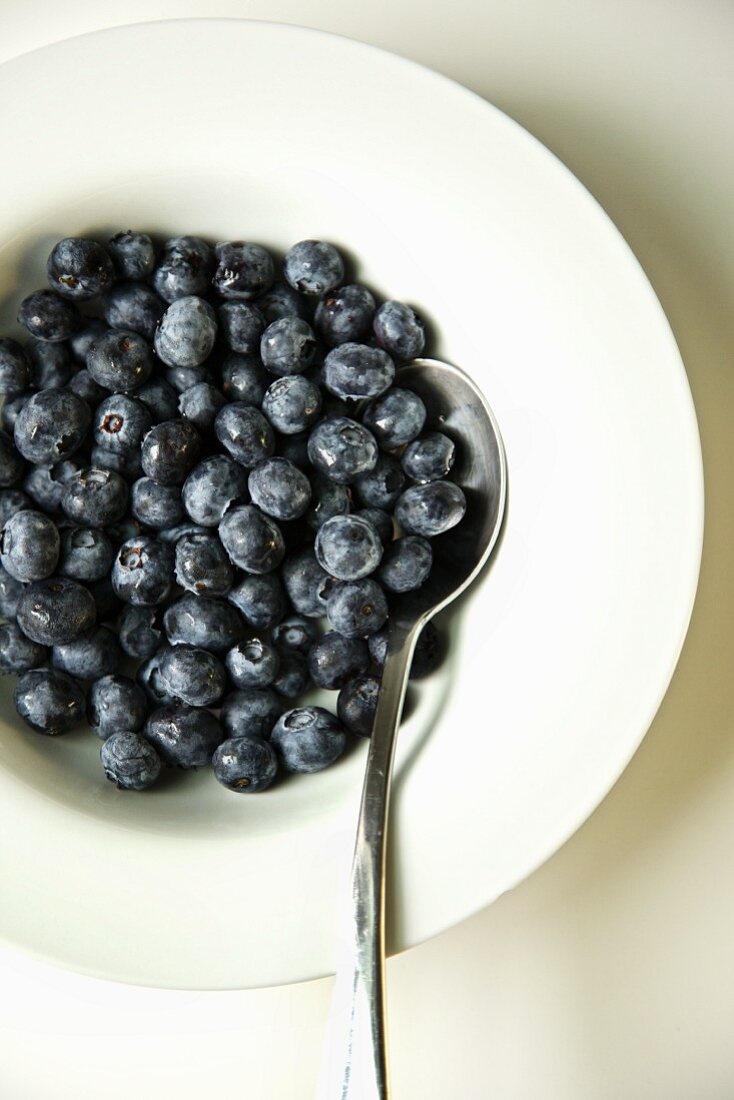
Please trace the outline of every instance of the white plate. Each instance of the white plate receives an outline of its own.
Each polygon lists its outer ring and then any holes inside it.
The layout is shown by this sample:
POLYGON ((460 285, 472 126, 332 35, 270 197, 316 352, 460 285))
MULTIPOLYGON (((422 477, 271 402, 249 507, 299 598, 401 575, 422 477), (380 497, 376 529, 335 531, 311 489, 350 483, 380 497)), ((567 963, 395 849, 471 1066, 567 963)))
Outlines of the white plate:
MULTIPOLYGON (((128 228, 253 239, 283 248, 300 237, 323 237, 345 245, 359 262, 355 274, 385 295, 412 300, 436 326, 434 354, 455 361, 477 377, 497 415, 507 448, 511 491, 504 538, 490 571, 451 621, 452 657, 440 674, 420 688, 399 742, 391 857, 391 949, 398 950, 429 937, 492 901, 538 866, 579 826, 613 784, 645 733, 672 676, 694 600, 702 538, 702 471, 696 422, 684 369, 664 314, 632 253, 596 202, 554 157, 508 118, 458 85, 394 56, 345 39, 292 27, 229 21, 197 21, 127 27, 68 41, 15 60, 0 68, 0 148, 4 150, 0 211, 0 332, 11 331, 18 298, 38 284, 50 242, 63 235, 128 228)), ((322 975, 332 967, 336 895, 348 868, 364 746, 323 774, 294 779, 257 798, 230 797, 206 773, 184 776, 142 796, 117 791, 100 776, 96 740, 84 731, 51 741, 20 728, 6 685, 0 741, 0 937, 49 961, 93 974, 150 985, 221 988, 276 984, 322 975)))

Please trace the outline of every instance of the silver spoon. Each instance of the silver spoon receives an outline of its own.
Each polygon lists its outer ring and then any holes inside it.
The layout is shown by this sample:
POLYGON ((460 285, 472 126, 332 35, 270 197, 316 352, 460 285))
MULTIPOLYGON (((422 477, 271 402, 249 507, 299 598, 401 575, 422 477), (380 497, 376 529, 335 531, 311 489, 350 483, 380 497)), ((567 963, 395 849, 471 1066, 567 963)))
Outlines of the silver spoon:
POLYGON ((400 368, 395 383, 420 394, 428 410, 427 427, 447 433, 457 443, 457 462, 451 475, 467 496, 467 512, 460 525, 432 541, 434 564, 426 585, 407 595, 391 611, 387 654, 367 761, 350 882, 349 911, 343 959, 338 967, 318 1094, 319 1100, 388 1100, 389 1084, 386 1044, 384 959, 385 867, 387 815, 394 750, 415 645, 425 624, 471 584, 487 561, 500 533, 505 507, 507 479, 505 454, 497 423, 483 395, 469 377, 456 366, 421 358, 400 368))

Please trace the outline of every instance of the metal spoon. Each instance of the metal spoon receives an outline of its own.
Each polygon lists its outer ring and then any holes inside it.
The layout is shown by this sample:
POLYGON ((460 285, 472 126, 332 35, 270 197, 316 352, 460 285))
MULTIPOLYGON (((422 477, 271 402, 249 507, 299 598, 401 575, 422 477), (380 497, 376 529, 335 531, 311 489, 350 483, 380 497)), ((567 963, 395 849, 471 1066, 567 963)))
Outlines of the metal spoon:
POLYGON ((403 597, 391 612, 387 655, 368 754, 352 869, 344 958, 338 967, 323 1064, 317 1094, 320 1100, 388 1100, 389 1084, 386 1044, 384 966, 385 860, 387 816, 394 748, 414 649, 424 624, 468 587, 486 563, 502 529, 507 480, 505 455, 497 423, 483 395, 469 377, 455 366, 428 359, 413 360, 397 372, 396 384, 418 392, 428 409, 427 427, 446 432, 457 444, 457 462, 452 475, 467 497, 467 512, 460 525, 432 541, 434 564, 428 581, 418 590, 403 597))

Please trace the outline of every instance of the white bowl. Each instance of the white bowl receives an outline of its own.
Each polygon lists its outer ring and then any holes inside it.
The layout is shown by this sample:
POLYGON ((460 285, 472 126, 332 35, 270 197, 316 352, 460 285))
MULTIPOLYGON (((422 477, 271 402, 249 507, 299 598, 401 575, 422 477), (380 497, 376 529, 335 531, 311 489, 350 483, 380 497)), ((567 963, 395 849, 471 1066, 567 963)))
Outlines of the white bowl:
MULTIPOLYGON (((391 845, 390 946, 395 951, 429 937, 487 904, 534 869, 580 825, 623 770, 661 702, 682 645, 695 593, 702 537, 702 474, 696 422, 683 365, 661 308, 631 252, 598 205, 558 161, 513 122, 463 88, 414 64, 349 40, 292 27, 232 21, 194 21, 133 26, 74 39, 15 60, 0 68, 0 146, 6 154, 0 188, 0 332, 12 333, 19 298, 44 281, 43 265, 52 241, 70 234, 106 235, 120 228, 257 240, 282 250, 303 237, 324 237, 347 249, 356 275, 384 295, 413 302, 435 327, 434 355, 459 363, 478 380, 497 414, 508 452, 510 498, 504 539, 490 571, 450 621, 451 655, 444 669, 417 690, 415 707, 400 736, 391 845)), ((277 984, 321 975, 332 968, 337 894, 348 869, 365 746, 322 774, 293 779, 258 797, 233 797, 204 773, 183 775, 143 795, 118 791, 101 776, 97 741, 86 730, 51 740, 21 728, 6 682, 0 743, 0 937, 40 957, 96 975, 149 985, 220 988, 277 984)))

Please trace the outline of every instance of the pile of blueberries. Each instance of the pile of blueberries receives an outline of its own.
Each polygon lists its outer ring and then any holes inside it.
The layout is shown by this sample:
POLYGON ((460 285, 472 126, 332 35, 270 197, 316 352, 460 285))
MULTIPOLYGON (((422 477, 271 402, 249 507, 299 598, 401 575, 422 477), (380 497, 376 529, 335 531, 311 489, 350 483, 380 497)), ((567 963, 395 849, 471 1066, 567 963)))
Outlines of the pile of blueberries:
MULTIPOLYGON (((345 749, 348 733, 370 736, 385 657, 390 600, 425 583, 433 564, 430 538, 455 526, 466 512, 463 492, 446 478, 455 460, 454 444, 444 433, 425 431, 426 408, 417 394, 393 384, 397 365, 423 354, 425 327, 410 306, 393 300, 378 305, 366 286, 345 282, 344 260, 333 244, 302 240, 285 254, 280 282, 269 250, 245 241, 211 245, 194 235, 168 240, 157 250, 148 234, 126 231, 101 244, 88 238, 67 238, 56 243, 47 262, 48 287, 24 298, 17 318, 30 335, 27 344, 1 337, 0 519, 0 670, 19 674, 14 700, 20 717, 37 732, 60 735, 85 718, 103 742, 100 753, 106 776, 121 788, 144 789, 156 781, 163 765, 193 768, 209 764, 224 787, 246 793, 267 789, 279 770, 311 773, 332 764, 345 749), (318 706, 289 707, 311 685, 338 691, 337 716, 318 706)), ((430 624, 418 644, 411 675, 424 675, 437 665, 440 645, 430 624)))

